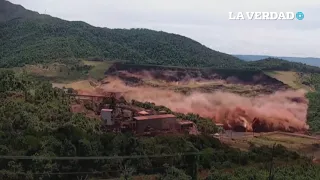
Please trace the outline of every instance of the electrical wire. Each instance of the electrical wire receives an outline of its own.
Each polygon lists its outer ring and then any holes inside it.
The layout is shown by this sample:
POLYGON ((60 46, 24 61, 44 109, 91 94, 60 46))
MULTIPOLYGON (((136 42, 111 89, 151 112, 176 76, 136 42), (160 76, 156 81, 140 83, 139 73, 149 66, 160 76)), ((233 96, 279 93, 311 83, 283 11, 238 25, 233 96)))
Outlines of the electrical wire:
MULTIPOLYGON (((112 171, 108 170, 106 171, 102 171, 84 172, 80 172, 82 171, 76 172, 40 172, 42 173, 34 172, 19 172, 16 174, 25 175, 30 174, 35 175, 39 175, 37 176, 44 175, 81 175, 79 174, 86 175, 100 174, 111 173, 120 173, 124 171, 122 170, 116 170, 112 171)), ((141 169, 144 171, 153 171, 159 169, 165 169, 165 167, 153 167, 155 168, 151 168, 141 169)), ((186 166, 174 166, 177 168, 186 168, 186 166)), ((1 175, 1 170, 0 173, 1 175)))
POLYGON ((184 156, 195 155, 199 155, 202 153, 196 152, 191 152, 189 153, 183 153, 158 155, 143 155, 123 156, 96 156, 80 157, 74 156, 76 157, 67 156, 63 157, 59 156, 55 157, 56 156, 0 156, 0 159, 9 159, 28 160, 101 160, 120 159, 136 159, 147 158, 166 157, 173 157, 184 156))

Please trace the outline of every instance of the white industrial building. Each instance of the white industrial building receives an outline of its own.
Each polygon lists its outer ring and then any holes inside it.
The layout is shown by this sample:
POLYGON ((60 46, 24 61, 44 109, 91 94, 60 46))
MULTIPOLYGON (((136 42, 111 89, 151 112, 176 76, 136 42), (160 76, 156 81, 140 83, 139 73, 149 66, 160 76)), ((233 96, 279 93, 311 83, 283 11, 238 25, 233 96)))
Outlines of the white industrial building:
POLYGON ((103 121, 104 121, 106 125, 111 126, 115 124, 114 120, 112 118, 112 111, 114 110, 110 109, 102 109, 101 112, 101 117, 103 121))

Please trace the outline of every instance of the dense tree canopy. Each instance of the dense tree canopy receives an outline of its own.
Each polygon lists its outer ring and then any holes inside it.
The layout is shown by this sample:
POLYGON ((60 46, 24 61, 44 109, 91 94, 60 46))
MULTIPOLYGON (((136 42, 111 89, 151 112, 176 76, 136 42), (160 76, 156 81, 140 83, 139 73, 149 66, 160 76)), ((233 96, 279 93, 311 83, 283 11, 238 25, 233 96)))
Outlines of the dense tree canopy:
POLYGON ((246 63, 245 67, 256 69, 266 70, 283 71, 292 71, 290 70, 301 72, 316 73, 320 73, 320 69, 319 67, 307 65, 303 63, 293 62, 287 61, 287 60, 272 58, 269 58, 261 60, 248 62, 246 63))
POLYGON ((94 27, 83 22, 71 22, 45 15, 34 13, 30 17, 31 12, 18 6, 20 8, 12 8, 17 6, 5 1, 6 6, 0 12, 0 16, 3 21, 0 21, 0 33, 2 42, 0 46, 1 51, 0 56, 0 67, 15 66, 19 66, 28 63, 32 63, 50 61, 63 58, 83 58, 94 57, 127 60, 134 63, 141 63, 160 64, 205 67, 208 66, 228 66, 232 64, 242 63, 239 59, 229 55, 212 50, 191 39, 178 35, 144 29, 111 29, 94 27))
POLYGON ((263 60, 251 62, 246 62, 227 54, 212 50, 191 39, 179 35, 145 29, 112 29, 95 27, 83 22, 72 22, 63 20, 46 15, 42 15, 25 9, 21 6, 12 4, 4 0, 0 0, 0 35, 2 42, 0 45, 0 67, 7 67, 22 66, 25 64, 31 64, 67 60, 67 61, 78 58, 84 58, 122 60, 130 63, 139 64, 151 64, 156 65, 211 68, 247 69, 262 70, 292 70, 304 72, 320 72, 320 68, 306 65, 301 63, 297 63, 271 58, 263 60))
POLYGON ((320 132, 320 93, 318 92, 310 92, 312 93, 308 93, 307 96, 309 100, 308 114, 307 119, 308 119, 308 123, 312 131, 316 132, 320 132))

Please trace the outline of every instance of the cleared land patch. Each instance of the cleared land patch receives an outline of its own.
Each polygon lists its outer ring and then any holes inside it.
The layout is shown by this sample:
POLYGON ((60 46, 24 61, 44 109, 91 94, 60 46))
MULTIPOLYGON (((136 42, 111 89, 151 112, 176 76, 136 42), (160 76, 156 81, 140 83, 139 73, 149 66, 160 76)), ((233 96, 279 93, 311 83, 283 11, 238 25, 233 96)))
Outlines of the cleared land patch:
POLYGON ((268 71, 270 72, 265 72, 265 74, 278 80, 289 86, 294 89, 304 89, 308 91, 313 91, 313 88, 309 86, 302 84, 302 82, 298 73, 293 71, 268 71))
POLYGON ((114 62, 115 61, 91 61, 83 60, 82 63, 84 64, 92 67, 89 71, 88 73, 89 77, 96 79, 100 79, 104 77, 104 74, 108 69, 114 62))
POLYGON ((12 68, 12 70, 19 74, 21 73, 25 73, 37 78, 45 80, 48 80, 52 82, 68 82, 81 79, 85 79, 87 78, 88 70, 91 68, 82 64, 69 65, 61 63, 54 63, 50 64, 42 64, 30 65, 26 65, 22 67, 18 67, 12 68))
POLYGON ((58 63, 42 64, 26 65, 22 67, 18 67, 10 68, 14 71, 19 74, 24 73, 28 74, 39 79, 48 80, 54 83, 71 83, 75 81, 83 80, 88 79, 104 79, 104 74, 108 69, 114 62, 112 61, 95 61, 79 60, 75 61, 63 63, 58 63))
POLYGON ((93 80, 79 80, 81 81, 76 81, 68 83, 52 83, 53 85, 53 87, 64 88, 62 87, 66 88, 70 88, 80 90, 94 90, 97 85, 95 81, 93 80))

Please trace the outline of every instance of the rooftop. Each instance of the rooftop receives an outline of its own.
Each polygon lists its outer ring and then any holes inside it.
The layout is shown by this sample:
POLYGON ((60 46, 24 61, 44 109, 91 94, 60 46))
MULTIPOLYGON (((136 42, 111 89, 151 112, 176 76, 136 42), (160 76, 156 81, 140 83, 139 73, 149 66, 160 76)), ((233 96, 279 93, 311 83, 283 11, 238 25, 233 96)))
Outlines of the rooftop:
POLYGON ((219 126, 223 126, 225 125, 221 123, 217 123, 214 125, 219 126))
POLYGON ((192 121, 184 120, 180 120, 179 119, 178 124, 182 125, 193 124, 193 122, 192 121))
POLYGON ((139 112, 138 113, 138 114, 143 115, 148 115, 149 113, 145 111, 141 111, 139 112))
POLYGON ((161 115, 156 115, 142 116, 134 117, 135 120, 147 120, 156 119, 171 118, 175 118, 175 116, 171 114, 163 114, 161 115))
POLYGON ((113 111, 113 109, 103 109, 100 111, 109 112, 113 111))

